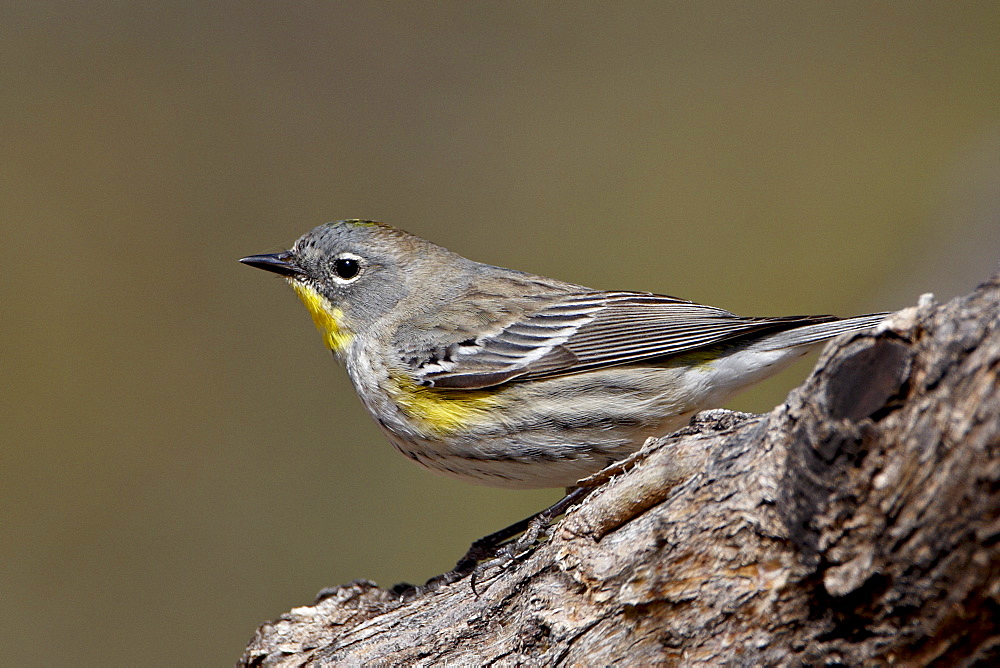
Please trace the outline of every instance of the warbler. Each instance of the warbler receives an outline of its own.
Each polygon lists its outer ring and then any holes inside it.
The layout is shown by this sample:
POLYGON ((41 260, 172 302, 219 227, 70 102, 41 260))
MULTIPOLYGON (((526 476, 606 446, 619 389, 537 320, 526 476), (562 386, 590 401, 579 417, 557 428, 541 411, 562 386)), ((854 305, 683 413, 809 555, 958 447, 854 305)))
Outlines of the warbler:
POLYGON ((241 258, 241 262, 283 276, 307 308, 325 344, 344 366, 363 404, 396 449, 428 469, 465 481, 507 488, 567 487, 637 450, 647 437, 663 435, 686 425, 693 413, 720 405, 744 389, 772 375, 832 337, 879 324, 885 313, 841 319, 833 316, 741 317, 720 308, 648 292, 602 291, 528 273, 475 262, 401 230, 374 221, 346 220, 320 225, 300 238, 289 251, 241 258))

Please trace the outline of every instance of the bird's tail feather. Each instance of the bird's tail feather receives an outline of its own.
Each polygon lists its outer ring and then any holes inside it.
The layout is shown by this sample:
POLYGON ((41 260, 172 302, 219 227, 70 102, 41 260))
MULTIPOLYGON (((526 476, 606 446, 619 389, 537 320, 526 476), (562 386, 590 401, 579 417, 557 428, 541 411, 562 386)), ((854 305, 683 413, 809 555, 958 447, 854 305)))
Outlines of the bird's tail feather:
POLYGON ((803 326, 773 334, 754 344, 754 347, 760 350, 772 350, 820 343, 845 333, 871 328, 882 322, 890 314, 887 312, 862 315, 826 322, 803 326))

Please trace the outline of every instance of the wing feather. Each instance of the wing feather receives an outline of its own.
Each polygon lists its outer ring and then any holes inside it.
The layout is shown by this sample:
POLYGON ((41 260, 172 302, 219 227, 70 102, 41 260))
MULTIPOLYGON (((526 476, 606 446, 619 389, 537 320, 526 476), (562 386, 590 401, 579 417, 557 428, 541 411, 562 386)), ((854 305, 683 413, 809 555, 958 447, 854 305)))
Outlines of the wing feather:
POLYGON ((623 292, 583 292, 552 296, 501 329, 451 348, 447 356, 435 355, 432 363, 414 369, 414 376, 423 384, 441 388, 469 389, 487 387, 509 381, 556 376, 609 366, 632 363, 682 354, 765 330, 779 331, 807 325, 838 320, 832 316, 797 316, 774 318, 755 318, 741 317, 722 309, 661 295, 623 292))

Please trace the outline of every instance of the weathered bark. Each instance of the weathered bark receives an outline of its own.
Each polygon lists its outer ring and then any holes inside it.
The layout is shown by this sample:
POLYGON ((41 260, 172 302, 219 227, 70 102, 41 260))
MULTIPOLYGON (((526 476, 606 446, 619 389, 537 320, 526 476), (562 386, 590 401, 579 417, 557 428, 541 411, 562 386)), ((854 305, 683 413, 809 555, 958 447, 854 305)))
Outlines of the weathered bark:
POLYGON ((627 665, 716 663, 754 665, 895 663, 1000 665, 1000 332, 1000 277, 967 296, 939 306, 928 299, 894 316, 882 330, 843 338, 827 349, 810 378, 773 412, 760 416, 713 410, 681 432, 649 444, 616 475, 555 526, 551 539, 512 561, 481 568, 474 592, 468 578, 406 601, 366 581, 327 590, 319 600, 262 626, 243 656, 242 665, 426 664, 627 665))

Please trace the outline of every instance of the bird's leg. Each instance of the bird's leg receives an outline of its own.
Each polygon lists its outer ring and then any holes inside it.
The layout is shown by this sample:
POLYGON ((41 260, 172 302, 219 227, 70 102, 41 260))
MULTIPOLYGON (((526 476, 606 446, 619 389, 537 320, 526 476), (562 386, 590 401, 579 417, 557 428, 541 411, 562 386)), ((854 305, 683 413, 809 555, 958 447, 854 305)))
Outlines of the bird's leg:
POLYGON ((510 547, 510 558, 527 548, 542 538, 550 527, 552 521, 564 514, 571 508, 581 503, 594 487, 588 486, 586 487, 571 487, 566 489, 566 493, 564 497, 548 508, 527 519, 527 525, 519 539, 503 546, 498 543, 496 551, 510 547))
MULTIPOLYGON (((477 565, 482 561, 497 558, 509 561, 537 542, 548 529, 551 522, 585 499, 590 492, 642 462, 655 448, 657 440, 650 438, 640 450, 588 477, 579 481, 577 486, 568 488, 564 497, 551 506, 532 516, 519 521, 501 530, 475 541, 451 571, 430 579, 424 586, 415 586, 403 583, 392 589, 402 597, 409 598, 459 580, 472 573, 472 586, 475 591, 475 574, 477 565), (524 534, 514 542, 509 540, 519 534, 524 534)), ((663 484, 663 489, 669 489, 671 485, 663 484)))
POLYGON ((577 487, 568 489, 564 497, 551 506, 531 516, 476 541, 472 545, 451 571, 430 579, 425 586, 433 589, 458 580, 474 572, 477 565, 481 561, 498 557, 509 560, 538 540, 552 521, 579 503, 592 491, 593 487, 577 487), (519 534, 523 534, 518 540, 505 543, 519 534))

